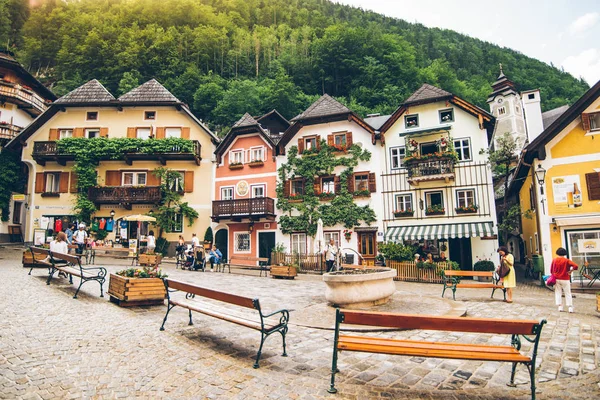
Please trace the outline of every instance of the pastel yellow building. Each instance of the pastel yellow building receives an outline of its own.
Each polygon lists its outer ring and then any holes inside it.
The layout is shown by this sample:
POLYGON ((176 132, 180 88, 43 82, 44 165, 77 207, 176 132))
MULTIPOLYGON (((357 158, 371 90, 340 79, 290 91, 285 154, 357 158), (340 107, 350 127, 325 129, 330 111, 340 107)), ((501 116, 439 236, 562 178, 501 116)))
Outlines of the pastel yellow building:
POLYGON ((517 167, 509 193, 518 193, 522 211, 533 210, 534 219, 522 218, 522 236, 528 255, 539 254, 543 256, 546 273, 549 273, 551 261, 558 247, 567 248, 569 258, 581 266, 587 261, 592 266, 600 266, 600 82, 598 82, 576 102, 542 132, 526 147, 517 167))
POLYGON ((121 217, 134 214, 145 214, 156 208, 161 199, 160 180, 152 173, 156 168, 163 167, 180 172, 181 178, 174 183, 175 189, 183 194, 183 200, 198 212, 199 217, 190 227, 181 214, 176 214, 170 229, 162 236, 174 243, 180 234, 190 241, 192 233, 202 236, 210 222, 214 170, 212 158, 218 140, 210 130, 191 113, 189 109, 158 82, 152 79, 117 99, 96 80, 92 80, 59 99, 8 145, 14 148, 22 147, 22 160, 28 168, 26 219, 24 236, 26 241, 39 241, 43 231, 65 230, 68 224, 83 222, 91 223, 96 229, 108 232, 107 240, 124 241, 128 239, 142 239, 152 227, 124 222, 121 217), (124 138, 135 138, 147 140, 149 145, 154 141, 177 139, 186 144, 185 149, 175 147, 153 152, 133 150, 101 159, 96 168, 97 184, 85 194, 97 207, 91 221, 77 221, 74 210, 77 190, 77 177, 73 170, 75 159, 73 154, 62 152, 57 144, 62 138, 92 138, 102 137, 111 139, 124 138))

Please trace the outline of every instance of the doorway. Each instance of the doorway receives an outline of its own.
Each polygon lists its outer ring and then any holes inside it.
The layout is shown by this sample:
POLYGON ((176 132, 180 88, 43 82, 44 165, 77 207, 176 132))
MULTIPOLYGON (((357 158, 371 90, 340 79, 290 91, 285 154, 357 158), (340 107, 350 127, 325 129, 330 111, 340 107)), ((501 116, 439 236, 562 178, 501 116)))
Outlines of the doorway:
POLYGON ((221 229, 216 232, 214 245, 220 250, 222 254, 223 260, 228 260, 228 233, 227 229, 221 229))
POLYGON ((268 265, 271 265, 271 253, 275 245, 275 232, 258 232, 258 247, 259 245, 258 254, 258 258, 268 258, 268 265))
POLYGON ((450 238, 449 241, 449 250, 450 252, 449 256, 451 261, 459 262, 460 270, 467 271, 473 271, 473 265, 472 257, 471 238, 450 238))
POLYGON ((376 231, 371 231, 369 232, 358 232, 358 246, 359 252, 363 258, 363 265, 374 265, 376 253, 377 252, 376 245, 376 231))

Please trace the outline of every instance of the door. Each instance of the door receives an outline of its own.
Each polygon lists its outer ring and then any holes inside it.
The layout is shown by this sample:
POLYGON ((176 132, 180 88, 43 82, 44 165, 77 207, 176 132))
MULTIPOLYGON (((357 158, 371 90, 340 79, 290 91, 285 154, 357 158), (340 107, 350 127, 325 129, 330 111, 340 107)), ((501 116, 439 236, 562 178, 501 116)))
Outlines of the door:
POLYGON ((374 265, 376 253, 376 242, 375 238, 376 232, 359 232, 358 235, 358 247, 360 255, 363 257, 363 265, 374 265))
POLYGON ((258 239, 259 251, 258 258, 269 258, 268 265, 271 265, 271 253, 275 245, 275 232, 258 232, 258 239))
POLYGON ((216 232, 214 244, 221 252, 224 260, 229 260, 228 255, 228 233, 227 229, 221 229, 216 232))
POLYGON ((458 262, 461 270, 468 271, 472 271, 473 269, 471 242, 470 238, 450 238, 449 241, 449 250, 450 252, 449 257, 451 261, 458 262))

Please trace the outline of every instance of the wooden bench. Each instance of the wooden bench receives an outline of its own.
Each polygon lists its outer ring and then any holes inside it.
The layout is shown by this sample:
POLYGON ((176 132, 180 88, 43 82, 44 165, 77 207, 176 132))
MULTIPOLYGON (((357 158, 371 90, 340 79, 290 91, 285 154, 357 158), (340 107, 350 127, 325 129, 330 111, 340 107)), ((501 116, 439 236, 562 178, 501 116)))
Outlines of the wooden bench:
POLYGON ((171 308, 178 306, 189 309, 189 325, 193 325, 192 318, 192 311, 250 328, 259 331, 261 335, 261 341, 253 368, 258 368, 263 345, 267 337, 274 333, 278 332, 282 335, 283 347, 283 356, 287 357, 285 337, 288 330, 287 324, 289 320, 289 311, 284 309, 268 314, 263 314, 258 300, 199 287, 191 284, 169 279, 164 279, 164 283, 167 290, 168 308, 160 329, 162 332, 171 308), (196 296, 217 301, 231 305, 256 310, 258 314, 252 313, 254 317, 235 315, 231 309, 219 310, 214 303, 207 302, 203 303, 192 301, 196 296), (184 299, 172 299, 170 292, 179 291, 187 293, 184 299))
POLYGON ((77 256, 59 253, 54 253, 47 249, 32 247, 31 250, 33 254, 44 254, 48 257, 49 263, 49 275, 46 282, 48 286, 55 272, 62 272, 69 275, 69 283, 73 283, 72 277, 76 276, 80 278, 80 284, 73 298, 77 298, 77 295, 83 284, 88 281, 97 281, 100 285, 101 293, 100 297, 103 297, 103 285, 107 272, 105 268, 101 267, 82 267, 81 262, 81 257, 77 256))
POLYGON ((50 250, 43 248, 35 247, 31 246, 30 249, 31 256, 31 260, 26 260, 24 253, 23 260, 23 267, 29 266, 30 268, 28 275, 32 275, 31 274, 34 268, 44 268, 48 269, 48 274, 52 268, 52 264, 50 261, 50 250))
POLYGON ((414 357, 457 359, 487 361, 512 362, 512 370, 509 386, 515 386, 514 381, 517 364, 522 363, 528 368, 531 382, 531 397, 535 400, 535 374, 537 351, 542 328, 547 320, 508 320, 484 318, 471 318, 372 312, 337 309, 330 385, 329 392, 336 393, 335 376, 337 372, 338 351, 350 351, 409 356, 414 357), (403 329, 413 329, 439 331, 462 332, 511 335, 511 345, 489 345, 477 343, 434 342, 422 340, 402 340, 368 336, 358 336, 341 334, 340 329, 341 324, 363 325, 403 329), (521 337, 533 344, 530 356, 521 353, 521 337))
POLYGON ((493 298, 496 289, 501 289, 504 294, 504 300, 506 300, 506 289, 503 285, 499 284, 499 280, 496 279, 493 271, 467 271, 447 270, 443 270, 443 288, 442 297, 444 297, 445 289, 452 289, 453 299, 455 301, 455 293, 457 288, 491 288, 492 290, 491 298, 493 298), (488 277, 492 279, 492 283, 483 282, 477 283, 460 283, 462 277, 476 277, 488 277))
POLYGON ((231 272, 231 264, 238 268, 243 269, 260 270, 259 276, 262 276, 262 273, 265 272, 265 277, 268 277, 269 268, 268 263, 270 259, 261 257, 242 256, 235 255, 230 258, 228 263, 223 262, 222 271, 224 272, 225 265, 229 268, 229 272, 231 272), (244 260, 246 262, 252 262, 256 265, 251 265, 243 264, 244 260))

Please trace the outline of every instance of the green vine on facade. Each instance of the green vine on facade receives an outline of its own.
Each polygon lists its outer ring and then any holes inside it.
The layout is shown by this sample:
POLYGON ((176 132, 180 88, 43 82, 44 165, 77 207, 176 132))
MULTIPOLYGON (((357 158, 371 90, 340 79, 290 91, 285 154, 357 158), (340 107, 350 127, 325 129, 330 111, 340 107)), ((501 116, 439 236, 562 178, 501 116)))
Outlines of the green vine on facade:
POLYGON ((277 195, 277 208, 287 214, 281 216, 279 220, 279 227, 284 234, 295 232, 305 232, 312 237, 316 234, 318 218, 322 219, 324 226, 333 226, 337 224, 342 224, 349 229, 354 227, 363 222, 369 224, 376 220, 375 211, 369 206, 359 206, 355 204, 353 194, 348 191, 348 181, 352 176, 355 168, 360 161, 369 161, 371 156, 370 152, 356 145, 350 146, 344 156, 335 156, 340 151, 328 145, 325 141, 321 139, 319 151, 315 150, 299 155, 297 146, 291 146, 288 152, 288 161, 279 168, 279 180, 276 191, 277 195), (314 189, 315 180, 322 176, 332 175, 337 167, 346 167, 339 174, 340 178, 339 193, 337 191, 329 203, 322 204, 319 196, 314 189), (301 177, 304 181, 304 195, 286 197, 285 188, 285 181, 301 177))
POLYGON ((9 209, 13 191, 14 192, 23 192, 24 184, 26 177, 21 166, 20 159, 20 154, 10 150, 4 149, 0 152, 0 200, 1 220, 5 222, 9 220, 9 209))

